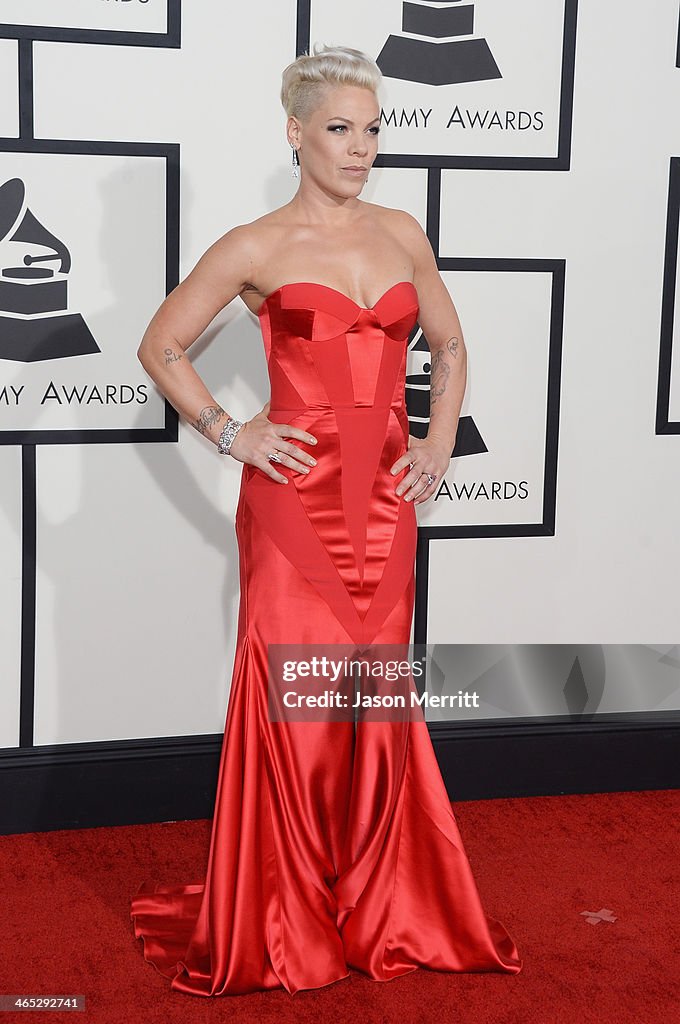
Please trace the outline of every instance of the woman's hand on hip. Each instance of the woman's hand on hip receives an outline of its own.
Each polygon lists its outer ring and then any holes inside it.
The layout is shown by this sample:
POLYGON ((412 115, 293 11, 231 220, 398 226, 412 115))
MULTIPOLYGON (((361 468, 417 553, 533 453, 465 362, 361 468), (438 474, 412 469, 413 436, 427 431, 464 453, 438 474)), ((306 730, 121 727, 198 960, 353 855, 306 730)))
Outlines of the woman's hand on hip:
POLYGON ((394 476, 405 468, 410 468, 408 472, 395 488, 395 492, 406 500, 418 504, 425 502, 434 494, 438 485, 449 466, 450 452, 432 439, 420 439, 409 435, 409 449, 391 466, 391 472, 394 476), (435 478, 429 483, 428 474, 435 478))
POLYGON ((308 432, 289 424, 272 422, 267 416, 270 406, 269 400, 262 409, 239 429, 231 445, 230 454, 238 461, 256 466, 277 482, 288 483, 288 478, 274 468, 276 463, 268 459, 268 454, 276 453, 280 463, 306 475, 317 461, 308 453, 291 442, 285 440, 286 437, 293 437, 311 444, 316 444, 316 438, 308 432))

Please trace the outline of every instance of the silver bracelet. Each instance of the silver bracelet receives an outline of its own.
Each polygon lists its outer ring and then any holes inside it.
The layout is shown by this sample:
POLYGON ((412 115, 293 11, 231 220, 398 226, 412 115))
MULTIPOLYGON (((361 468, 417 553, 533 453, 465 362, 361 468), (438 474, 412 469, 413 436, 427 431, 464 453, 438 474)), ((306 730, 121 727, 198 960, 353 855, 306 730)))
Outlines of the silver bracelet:
POLYGON ((223 455, 229 455, 232 443, 236 435, 245 423, 230 416, 221 433, 217 442, 217 452, 223 455))

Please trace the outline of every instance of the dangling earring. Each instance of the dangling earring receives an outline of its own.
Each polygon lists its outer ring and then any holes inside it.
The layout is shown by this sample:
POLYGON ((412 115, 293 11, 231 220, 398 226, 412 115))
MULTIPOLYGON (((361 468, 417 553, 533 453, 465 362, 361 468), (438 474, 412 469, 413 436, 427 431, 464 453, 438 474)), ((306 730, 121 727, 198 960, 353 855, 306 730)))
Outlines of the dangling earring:
POLYGON ((292 144, 291 144, 293 152, 292 153, 292 173, 293 177, 298 178, 299 176, 299 168, 300 164, 299 159, 297 148, 292 144))

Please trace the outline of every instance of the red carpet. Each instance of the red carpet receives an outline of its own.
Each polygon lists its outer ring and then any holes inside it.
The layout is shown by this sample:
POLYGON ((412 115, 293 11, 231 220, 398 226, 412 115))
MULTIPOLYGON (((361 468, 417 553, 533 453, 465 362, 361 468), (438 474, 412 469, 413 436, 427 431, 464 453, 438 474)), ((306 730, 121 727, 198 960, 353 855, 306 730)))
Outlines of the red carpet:
MULTIPOLYGON (((285 991, 209 999, 171 993, 168 982, 144 959, 129 918, 129 898, 143 879, 171 882, 201 881, 209 840, 210 821, 105 828, 0 837, 0 868, 2 883, 0 993, 85 994, 88 1011, 73 1018, 80 1021, 157 1024, 215 1021, 317 1022, 325 1019, 356 1024, 445 1021, 462 1024, 552 1024, 612 1021, 616 1024, 653 1024, 680 1019, 680 790, 454 802, 454 810, 487 913, 499 918, 513 935, 525 962, 518 976, 486 974, 455 975, 420 970, 387 983, 374 982, 356 973, 331 986, 290 995, 285 991), (609 912, 617 920, 590 924, 582 912, 609 912)), ((67 1019, 65 1014, 5 1012, 0 1022, 67 1019)))

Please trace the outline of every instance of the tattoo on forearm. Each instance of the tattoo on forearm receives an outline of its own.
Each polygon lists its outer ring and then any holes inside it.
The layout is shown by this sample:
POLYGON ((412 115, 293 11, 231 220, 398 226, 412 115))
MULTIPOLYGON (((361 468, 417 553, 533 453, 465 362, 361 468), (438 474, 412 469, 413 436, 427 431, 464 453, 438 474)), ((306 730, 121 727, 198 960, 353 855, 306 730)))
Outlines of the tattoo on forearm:
POLYGON ((221 420, 223 417, 227 416, 226 412, 218 405, 216 406, 208 406, 203 408, 194 424, 197 430, 204 435, 208 434, 210 427, 221 420))
POLYGON ((459 339, 454 336, 447 341, 446 345, 449 352, 456 358, 458 353, 459 339))
POLYGON ((168 365, 172 364, 173 362, 181 360, 183 357, 183 353, 179 354, 174 351, 171 347, 167 347, 164 349, 165 359, 165 364, 168 365))
POLYGON ((430 388, 430 407, 434 405, 439 397, 444 394, 447 386, 450 372, 450 368, 446 360, 443 352, 439 349, 435 354, 432 360, 431 387, 430 388))
MULTIPOLYGON (((448 385, 451 368, 447 359, 444 349, 438 349, 432 358, 431 373, 430 408, 435 404, 438 398, 444 394, 448 385)), ((446 342, 446 349, 455 359, 457 356, 459 338, 453 337, 446 342)))

